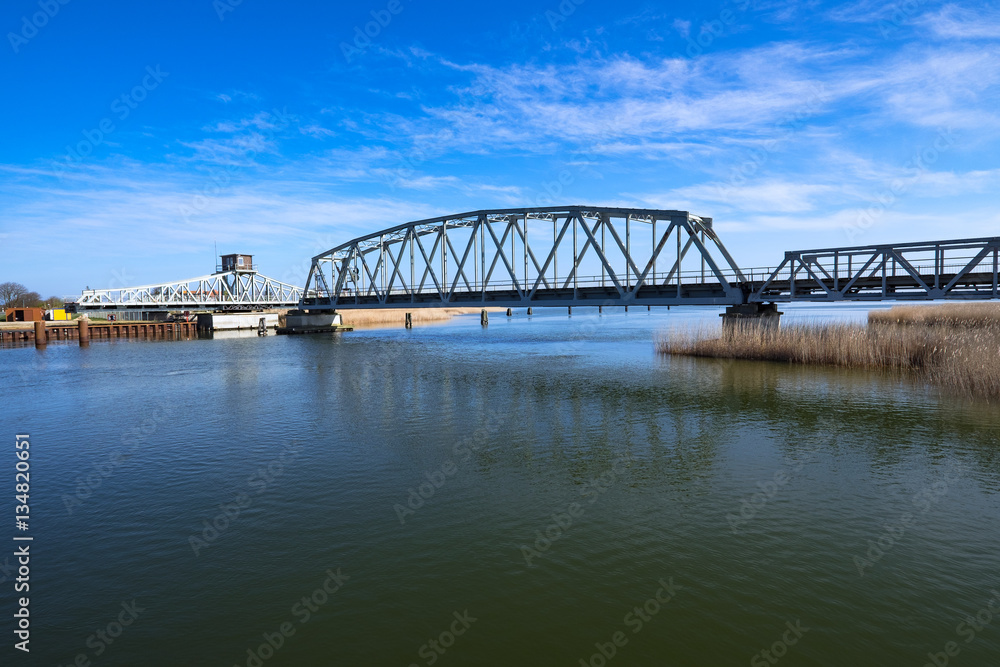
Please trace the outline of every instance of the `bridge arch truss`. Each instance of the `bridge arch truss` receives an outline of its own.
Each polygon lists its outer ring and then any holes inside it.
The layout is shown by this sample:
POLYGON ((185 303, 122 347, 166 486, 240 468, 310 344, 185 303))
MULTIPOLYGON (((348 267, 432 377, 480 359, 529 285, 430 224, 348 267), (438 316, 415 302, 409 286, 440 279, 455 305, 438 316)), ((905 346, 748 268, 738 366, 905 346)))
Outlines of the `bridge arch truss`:
POLYGON ((685 211, 572 206, 477 211, 406 223, 348 241, 313 258, 301 306, 311 309, 476 305, 508 306, 637 305, 725 305, 743 303, 746 279, 712 228, 712 220, 685 211))

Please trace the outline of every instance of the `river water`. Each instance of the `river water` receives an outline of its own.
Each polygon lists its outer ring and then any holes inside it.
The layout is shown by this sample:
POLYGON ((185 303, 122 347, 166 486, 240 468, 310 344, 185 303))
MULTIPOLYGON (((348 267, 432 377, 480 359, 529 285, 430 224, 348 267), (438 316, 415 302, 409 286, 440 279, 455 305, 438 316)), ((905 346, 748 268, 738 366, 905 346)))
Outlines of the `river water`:
MULTIPOLYGON (((717 311, 676 308, 669 312, 542 311, 534 316, 493 314, 486 329, 475 315, 410 330, 377 328, 332 336, 243 336, 172 342, 120 340, 0 350, 9 479, 14 478, 14 433, 28 433, 31 441, 31 653, 28 665, 595 665, 855 665, 1000 665, 1000 425, 993 408, 886 377, 835 369, 657 356, 654 337, 671 327, 717 325, 717 311)), ((864 308, 785 308, 791 319, 864 319, 864 308)), ((11 639, 12 573, 2 585, 6 636, 11 639)), ((13 498, 4 499, 13 535, 13 498)))

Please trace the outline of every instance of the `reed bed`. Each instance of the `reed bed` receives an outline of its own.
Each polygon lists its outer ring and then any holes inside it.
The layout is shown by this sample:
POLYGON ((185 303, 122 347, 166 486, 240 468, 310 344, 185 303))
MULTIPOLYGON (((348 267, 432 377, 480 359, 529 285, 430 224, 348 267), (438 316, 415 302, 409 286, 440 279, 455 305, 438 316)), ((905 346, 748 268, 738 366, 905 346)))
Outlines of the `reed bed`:
POLYGON ((1000 303, 992 302, 976 302, 972 303, 953 303, 915 306, 895 306, 887 310, 871 311, 868 316, 869 323, 911 325, 937 325, 981 327, 1000 324, 1000 303))
MULTIPOLYGON (((344 324, 348 326, 363 327, 404 326, 405 314, 410 311, 413 324, 447 321, 456 315, 479 313, 481 308, 427 308, 393 309, 345 309, 336 311, 342 315, 344 324)), ((491 311, 499 310, 490 308, 491 311)))
POLYGON ((1000 397, 1000 321, 983 323, 975 326, 937 323, 918 326, 885 323, 875 317, 867 326, 855 324, 793 324, 770 330, 752 326, 739 326, 726 331, 722 337, 703 331, 667 334, 657 342, 659 353, 706 357, 773 361, 803 364, 827 365, 906 375, 916 380, 934 384, 971 396, 1000 397))

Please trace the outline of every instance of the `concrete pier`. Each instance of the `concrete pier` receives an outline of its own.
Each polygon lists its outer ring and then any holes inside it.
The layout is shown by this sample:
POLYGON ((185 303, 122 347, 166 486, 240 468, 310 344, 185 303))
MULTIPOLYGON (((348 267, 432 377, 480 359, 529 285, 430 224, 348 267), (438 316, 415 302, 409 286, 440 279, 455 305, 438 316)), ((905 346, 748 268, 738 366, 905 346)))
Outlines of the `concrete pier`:
POLYGON ((731 330, 737 327, 759 327, 769 330, 776 330, 780 322, 780 317, 783 313, 777 310, 777 305, 773 303, 768 304, 756 303, 751 303, 727 307, 726 312, 721 315, 724 330, 731 330))

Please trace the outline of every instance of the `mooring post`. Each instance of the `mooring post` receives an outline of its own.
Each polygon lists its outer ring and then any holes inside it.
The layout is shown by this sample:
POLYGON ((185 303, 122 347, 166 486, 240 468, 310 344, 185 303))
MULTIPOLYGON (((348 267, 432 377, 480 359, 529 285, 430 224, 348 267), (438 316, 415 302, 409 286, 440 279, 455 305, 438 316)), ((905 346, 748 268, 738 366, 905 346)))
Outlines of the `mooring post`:
POLYGON ((34 331, 35 347, 44 347, 47 345, 46 326, 44 321, 34 321, 34 331))
POLYGON ((412 313, 406 311, 404 322, 404 328, 409 329, 413 328, 412 319, 412 313))
POLYGON ((532 315, 532 309, 533 308, 529 307, 527 309, 527 315, 532 315))
POLYGON ((512 317, 512 310, 511 308, 507 308, 506 312, 506 316, 508 317, 512 317))
POLYGON ((481 325, 483 326, 487 326, 489 321, 488 318, 488 312, 486 309, 482 309, 481 314, 481 325))
POLYGON ((603 313, 603 306, 598 305, 599 314, 603 313))
POLYGON ((571 315, 572 313, 572 306, 568 306, 568 315, 571 315))
POLYGON ((628 313, 628 306, 626 306, 628 305, 624 306, 624 312, 628 313))
POLYGON ((89 344, 89 320, 86 318, 80 318, 78 321, 78 332, 79 344, 82 346, 89 344))
POLYGON ((647 312, 651 312, 651 305, 647 305, 647 312))

